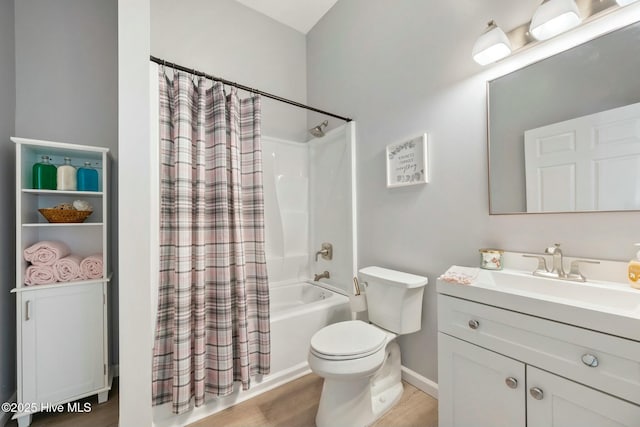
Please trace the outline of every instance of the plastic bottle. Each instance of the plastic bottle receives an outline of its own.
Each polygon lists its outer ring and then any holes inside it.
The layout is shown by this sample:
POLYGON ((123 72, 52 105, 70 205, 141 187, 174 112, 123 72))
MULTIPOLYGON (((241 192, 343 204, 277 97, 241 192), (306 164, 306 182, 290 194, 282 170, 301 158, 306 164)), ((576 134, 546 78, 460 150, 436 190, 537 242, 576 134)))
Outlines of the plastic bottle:
MULTIPOLYGON (((628 280, 632 287, 636 289, 640 289, 640 250, 636 253, 636 259, 629 260, 628 269, 628 280)), ((640 246, 640 243, 636 243, 635 246, 640 246)))
POLYGON ((33 189, 43 189, 56 190, 57 185, 56 166, 49 162, 49 156, 43 155, 41 158, 41 162, 34 164, 32 170, 32 185, 33 189))
POLYGON ((76 176, 77 172, 75 167, 71 165, 71 159, 65 156, 65 164, 58 167, 57 170, 57 190, 72 191, 77 190, 77 180, 76 176))
POLYGON ((85 162, 83 167, 79 168, 77 171, 77 187, 78 191, 99 191, 98 178, 98 171, 91 167, 91 162, 85 162))

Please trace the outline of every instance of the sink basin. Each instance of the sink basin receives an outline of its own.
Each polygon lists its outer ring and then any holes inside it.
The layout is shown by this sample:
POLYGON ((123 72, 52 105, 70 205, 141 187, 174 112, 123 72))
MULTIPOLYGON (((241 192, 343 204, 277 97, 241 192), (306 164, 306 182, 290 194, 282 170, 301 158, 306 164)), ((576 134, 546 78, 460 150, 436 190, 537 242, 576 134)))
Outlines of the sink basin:
POLYGON ((499 271, 481 270, 475 280, 470 284, 451 283, 439 280, 437 284, 438 293, 481 303, 508 310, 522 313, 603 332, 625 338, 640 341, 640 291, 633 289, 625 283, 589 280, 585 282, 575 282, 534 276, 528 271, 504 269, 499 271))
POLYGON ((505 292, 511 292, 572 305, 576 304, 590 308, 616 312, 624 312, 631 315, 640 313, 640 292, 632 289, 629 286, 612 282, 577 282, 534 276, 530 273, 525 273, 513 270, 504 270, 502 271, 482 271, 477 280, 480 286, 494 287, 505 292))

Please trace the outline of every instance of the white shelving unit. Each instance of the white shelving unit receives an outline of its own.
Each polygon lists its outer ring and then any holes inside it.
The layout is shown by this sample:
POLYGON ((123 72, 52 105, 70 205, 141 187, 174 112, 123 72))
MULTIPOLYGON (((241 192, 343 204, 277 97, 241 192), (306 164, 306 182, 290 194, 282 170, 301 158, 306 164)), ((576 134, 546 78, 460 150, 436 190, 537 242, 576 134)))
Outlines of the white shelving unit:
POLYGON ((110 279, 110 262, 108 255, 108 148, 11 137, 16 146, 16 285, 12 292, 16 293, 17 339, 17 407, 25 409, 15 414, 19 427, 29 427, 32 414, 97 393, 99 404, 107 400, 112 378, 108 357, 108 291, 110 279), (103 278, 29 286, 24 285, 24 274, 28 265, 23 256, 24 249, 40 241, 55 240, 67 243, 73 254, 84 256, 103 253, 104 273, 103 278), (62 165, 64 157, 70 157, 74 166, 79 167, 89 161, 99 174, 99 192, 40 190, 32 188, 32 167, 43 155, 48 155, 54 165, 62 165), (72 202, 78 199, 87 200, 93 207, 93 212, 84 223, 49 223, 37 210, 66 202, 72 202))

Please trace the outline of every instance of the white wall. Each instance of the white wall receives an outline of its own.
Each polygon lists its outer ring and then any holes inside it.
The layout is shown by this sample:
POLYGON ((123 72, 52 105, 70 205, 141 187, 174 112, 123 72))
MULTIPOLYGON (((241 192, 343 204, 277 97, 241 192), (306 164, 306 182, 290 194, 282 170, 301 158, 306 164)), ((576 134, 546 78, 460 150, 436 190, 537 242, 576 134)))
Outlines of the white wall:
MULTIPOLYGON (((485 76, 478 74, 482 69, 473 62, 469 51, 489 19, 498 15, 498 23, 517 15, 529 16, 516 23, 520 24, 529 19, 538 2, 515 3, 506 0, 447 2, 364 0, 340 0, 307 36, 308 103, 352 116, 358 122, 357 137, 359 266, 379 265, 428 276, 430 282, 425 293, 421 332, 401 338, 403 364, 432 380, 437 380, 436 278, 452 264, 479 265, 478 248, 490 246, 516 251, 540 252, 551 243, 561 242, 568 255, 612 259, 629 259, 633 254, 632 243, 638 240, 637 226, 640 216, 638 212, 488 216, 485 76), (384 150, 387 144, 426 132, 430 134, 430 183, 426 185, 392 189, 385 188, 385 169, 384 150)), ((309 124, 318 120, 310 117, 309 124)))
POLYGON ((262 136, 263 179, 265 214, 265 250, 270 284, 294 280, 305 280, 309 278, 309 147, 306 143, 293 142, 262 136))
POLYGON ((330 279, 322 279, 322 283, 328 283, 348 293, 354 293, 352 278, 355 274, 354 222, 353 159, 353 140, 355 123, 351 122, 329 131, 324 137, 314 139, 309 142, 310 152, 310 232, 311 246, 310 255, 311 275, 318 274, 326 270, 330 272, 330 279), (316 262, 315 254, 324 242, 331 243, 333 247, 333 256, 331 260, 326 260, 319 256, 316 262))
MULTIPOLYGON (((117 123, 117 0, 20 0, 15 2, 15 30, 16 100, 15 135, 21 137, 48 140, 109 148, 112 159, 110 187, 111 219, 110 227, 111 236, 117 235, 117 189, 118 160, 117 123)), ((115 273, 110 286, 112 301, 117 301, 117 245, 112 245, 112 267, 115 273)), ((111 360, 117 363, 117 302, 113 307, 111 331, 115 336, 111 360)))
MULTIPOLYGON (((151 31, 151 54, 160 58, 260 90, 304 103, 306 99, 306 60, 304 35, 232 0, 187 0, 178 2, 171 0, 152 0, 151 31)), ((263 97, 262 104, 262 133, 273 137, 297 141, 306 141, 306 114, 304 110, 263 97)))
MULTIPOLYGON (((12 0, 0 1, 0 203, 4 208, 0 210, 0 326, 0 374, 0 403, 7 401, 15 391, 15 296, 8 292, 15 286, 14 279, 15 232, 14 227, 15 210, 14 167, 14 145, 9 139, 14 133, 15 107, 14 40, 14 5, 12 0)), ((0 413, 0 426, 3 422, 3 414, 0 413)))
POLYGON ((151 271, 152 241, 149 220, 156 205, 152 203, 152 171, 149 160, 153 158, 151 147, 150 111, 151 107, 149 65, 150 43, 150 0, 118 0, 118 7, 118 116, 119 122, 118 142, 121 159, 118 178, 120 182, 119 203, 121 207, 119 236, 118 241, 120 245, 119 261, 121 286, 119 298, 120 319, 125 327, 120 332, 119 425, 123 427, 136 426, 147 427, 152 425, 151 391, 151 369, 153 334, 151 323, 151 281, 158 276, 151 271), (136 206, 135 215, 128 207, 136 206))

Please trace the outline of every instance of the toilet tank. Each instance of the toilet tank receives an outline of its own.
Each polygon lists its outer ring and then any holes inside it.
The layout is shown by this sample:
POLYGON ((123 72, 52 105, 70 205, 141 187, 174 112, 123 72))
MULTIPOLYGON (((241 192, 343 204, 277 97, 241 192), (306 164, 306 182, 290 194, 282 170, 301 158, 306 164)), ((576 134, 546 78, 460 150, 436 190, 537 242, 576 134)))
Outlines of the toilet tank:
POLYGON ((385 329, 398 334, 407 334, 421 330, 421 318, 423 291, 429 279, 425 277, 374 266, 370 266, 359 270, 360 279, 367 284, 365 293, 367 304, 369 321, 385 329))

